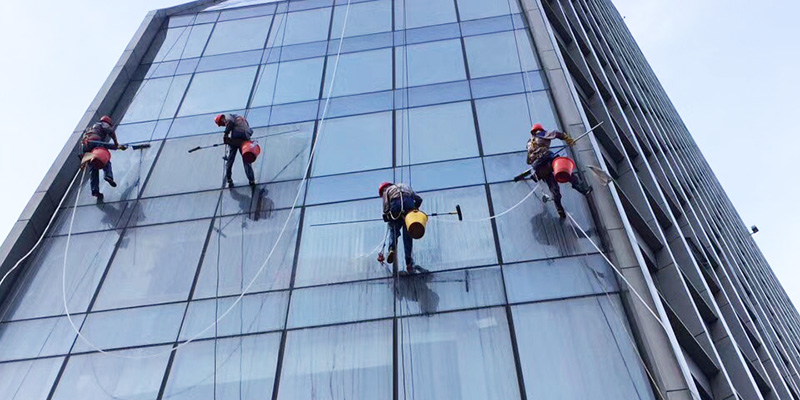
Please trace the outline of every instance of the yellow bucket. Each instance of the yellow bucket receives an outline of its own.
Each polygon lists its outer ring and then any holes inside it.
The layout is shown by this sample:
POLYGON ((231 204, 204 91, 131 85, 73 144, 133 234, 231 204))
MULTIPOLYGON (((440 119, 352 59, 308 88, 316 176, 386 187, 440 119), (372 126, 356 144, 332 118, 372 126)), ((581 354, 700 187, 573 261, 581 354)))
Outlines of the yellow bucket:
POLYGON ((419 239, 423 237, 425 232, 426 226, 428 220, 428 216, 423 211, 415 210, 408 213, 405 218, 405 221, 407 229, 413 239, 419 239))

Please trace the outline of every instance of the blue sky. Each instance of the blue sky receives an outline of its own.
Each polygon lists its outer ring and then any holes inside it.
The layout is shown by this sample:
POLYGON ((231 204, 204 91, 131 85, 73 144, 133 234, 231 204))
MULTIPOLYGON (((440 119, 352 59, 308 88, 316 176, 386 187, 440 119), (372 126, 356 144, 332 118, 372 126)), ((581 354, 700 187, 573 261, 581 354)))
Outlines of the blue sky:
MULTIPOLYGON (((800 111, 798 65, 800 58, 800 25, 795 21, 800 12, 800 2, 769 0, 614 0, 667 92, 747 225, 757 224, 762 231, 754 237, 795 303, 800 305, 800 270, 791 249, 799 239, 800 214, 798 180, 793 172, 795 152, 800 146, 800 135, 793 116, 800 111)), ((0 201, 0 238, 6 235, 82 115, 148 11, 182 3, 174 0, 103 1, 99 0, 65 1, 48 0, 31 2, 3 1, 0 7, 0 107, 5 117, 5 145, 0 147, 0 179, 5 185, 5 194, 0 201)))

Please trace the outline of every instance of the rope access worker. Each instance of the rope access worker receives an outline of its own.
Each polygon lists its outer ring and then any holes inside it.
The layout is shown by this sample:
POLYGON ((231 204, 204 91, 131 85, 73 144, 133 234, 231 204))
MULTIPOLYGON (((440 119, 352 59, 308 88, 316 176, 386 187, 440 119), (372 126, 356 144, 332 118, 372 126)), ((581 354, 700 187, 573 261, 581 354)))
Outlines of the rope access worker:
MULTIPOLYGON (((241 152, 241 146, 247 141, 249 141, 253 131, 245 117, 235 114, 220 114, 215 117, 215 124, 220 127, 225 127, 223 142, 228 145, 227 157, 225 157, 226 163, 226 180, 229 188, 233 188, 234 184, 232 177, 232 167, 236 157, 237 152, 241 152)), ((243 161, 243 166, 251 187, 256 185, 254 174, 251 164, 243 161)))
MULTIPOLYGON (((387 224, 387 230, 386 237, 388 244, 388 254, 385 259, 390 264, 394 263, 397 240, 402 229, 403 242, 405 253, 406 270, 410 273, 414 273, 414 264, 412 256, 413 240, 408 231, 405 222, 405 217, 408 212, 418 209, 422 203, 422 198, 414 192, 410 186, 400 183, 395 184, 388 182, 383 182, 379 187, 379 195, 383 201, 383 219, 387 224)), ((378 255, 378 262, 384 262, 384 255, 383 250, 378 255)))
MULTIPOLYGON (((561 201, 562 196, 560 190, 559 184, 554 177, 552 164, 557 155, 550 150, 551 141, 554 139, 561 139, 569 146, 574 145, 574 140, 566 133, 555 131, 546 131, 540 123, 535 123, 530 131, 531 137, 527 143, 527 164, 531 165, 532 171, 532 178, 536 181, 542 180, 547 184, 552 196, 558 213, 561 218, 565 218, 566 214, 561 201)), ((591 194, 592 188, 582 181, 576 173, 573 173, 570 178, 570 183, 575 190, 584 195, 591 194)))
MULTIPOLYGON (((127 146, 119 144, 113 125, 112 119, 108 116, 104 115, 94 124, 85 130, 82 139, 82 153, 87 153, 98 147, 102 147, 113 150, 125 150, 127 146), (109 138, 113 140, 113 144, 108 142, 109 138)), ((89 164, 90 172, 90 180, 91 194, 102 202, 103 196, 99 189, 99 171, 89 164)), ((108 161, 103 169, 104 175, 104 180, 112 187, 116 187, 117 185, 113 178, 113 173, 111 161, 108 161)))

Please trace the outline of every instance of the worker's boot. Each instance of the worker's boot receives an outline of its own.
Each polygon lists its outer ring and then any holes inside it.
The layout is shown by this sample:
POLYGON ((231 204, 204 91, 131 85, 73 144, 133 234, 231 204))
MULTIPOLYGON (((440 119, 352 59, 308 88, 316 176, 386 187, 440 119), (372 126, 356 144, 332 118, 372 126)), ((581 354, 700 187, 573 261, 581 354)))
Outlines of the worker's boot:
POLYGON ((250 182, 249 180, 249 185, 253 188, 255 188, 256 184, 256 182, 252 180, 250 182))
POLYGON ((97 191, 93 192, 92 191, 92 196, 97 198, 98 203, 99 202, 102 202, 104 198, 104 196, 101 192, 97 191))
POLYGON ((415 266, 413 260, 409 261, 407 261, 406 266, 406 271, 407 273, 412 274, 415 272, 415 266))
POLYGON ((103 179, 112 187, 116 187, 117 185, 113 178, 107 176, 103 179))
POLYGON ((227 179, 227 184, 228 188, 234 188, 235 186, 235 185, 232 179, 230 178, 227 179))
POLYGON ((559 200, 558 202, 555 202, 556 207, 559 217, 563 219, 566 218, 566 214, 565 210, 559 200))
POLYGON ((395 255, 395 249, 393 248, 389 248, 389 251, 386 259, 387 263, 392 264, 394 263, 395 255))

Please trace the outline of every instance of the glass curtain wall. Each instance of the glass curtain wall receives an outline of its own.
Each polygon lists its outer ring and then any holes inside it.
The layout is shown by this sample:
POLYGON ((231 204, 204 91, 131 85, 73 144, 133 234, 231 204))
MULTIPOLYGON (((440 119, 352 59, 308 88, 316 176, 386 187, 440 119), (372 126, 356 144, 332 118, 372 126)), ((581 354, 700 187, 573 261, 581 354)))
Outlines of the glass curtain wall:
MULTIPOLYGON (((150 148, 112 153, 118 188, 102 187, 106 203, 96 204, 85 181, 61 212, 56 226, 26 267, 27 274, 2 313, 0 329, 0 390, 7 399, 365 399, 545 399, 653 399, 622 310, 613 271, 551 206, 540 201, 541 191, 501 218, 487 219, 517 205, 536 185, 511 179, 526 168, 524 148, 532 122, 557 130, 560 126, 517 0, 297 0, 210 10, 171 18, 157 36, 114 113, 121 143, 147 142, 150 148), (429 214, 463 209, 465 222, 448 215, 430 219, 426 236, 414 244, 415 263, 431 272, 398 278, 395 268, 375 261, 385 230, 376 189, 381 181, 405 182, 417 189, 429 214), (253 165, 258 186, 251 191, 239 161, 234 166, 235 189, 223 189, 224 146, 188 153, 190 149, 222 142, 213 116, 224 111, 246 115, 264 152, 253 165), (364 223, 334 224, 338 222, 374 218, 364 223)), ((564 187, 564 205, 597 241, 590 209, 581 195, 564 187)))

